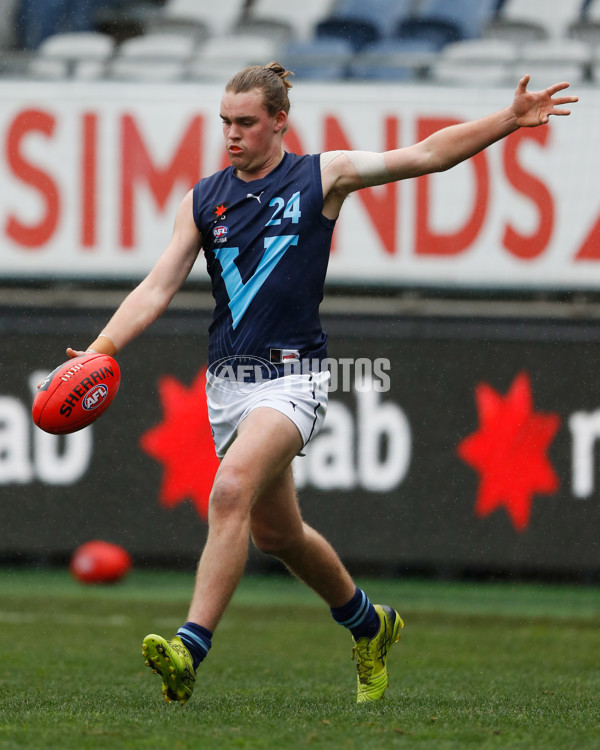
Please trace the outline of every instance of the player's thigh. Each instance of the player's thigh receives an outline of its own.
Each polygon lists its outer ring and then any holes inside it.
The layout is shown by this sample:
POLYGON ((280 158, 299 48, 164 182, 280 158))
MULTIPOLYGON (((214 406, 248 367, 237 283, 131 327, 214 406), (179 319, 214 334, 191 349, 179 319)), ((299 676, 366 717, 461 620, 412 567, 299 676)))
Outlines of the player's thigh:
POLYGON ((233 478, 246 489, 251 496, 252 503, 260 496, 264 489, 270 485, 289 468, 293 459, 302 448, 302 439, 296 426, 289 418, 280 412, 269 407, 257 407, 239 425, 236 437, 221 462, 216 479, 233 478))

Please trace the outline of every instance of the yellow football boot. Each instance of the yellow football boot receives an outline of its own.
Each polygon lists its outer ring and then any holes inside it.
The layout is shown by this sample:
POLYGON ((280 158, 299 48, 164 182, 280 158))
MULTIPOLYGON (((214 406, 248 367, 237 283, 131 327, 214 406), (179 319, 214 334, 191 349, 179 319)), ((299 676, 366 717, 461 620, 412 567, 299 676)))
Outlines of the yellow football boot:
POLYGON ((357 703, 381 700, 388 685, 388 675, 386 665, 386 661, 389 650, 394 643, 398 642, 404 624, 399 614, 389 606, 381 605, 373 605, 380 619, 380 629, 372 639, 362 638, 355 642, 352 653, 352 658, 356 660, 357 672, 357 703))
POLYGON ((177 701, 182 705, 189 699, 193 691, 195 679, 192 656, 180 637, 176 636, 169 642, 159 635, 151 634, 145 637, 142 647, 142 655, 147 666, 151 668, 153 672, 161 675, 163 681, 162 691, 166 701, 177 701))

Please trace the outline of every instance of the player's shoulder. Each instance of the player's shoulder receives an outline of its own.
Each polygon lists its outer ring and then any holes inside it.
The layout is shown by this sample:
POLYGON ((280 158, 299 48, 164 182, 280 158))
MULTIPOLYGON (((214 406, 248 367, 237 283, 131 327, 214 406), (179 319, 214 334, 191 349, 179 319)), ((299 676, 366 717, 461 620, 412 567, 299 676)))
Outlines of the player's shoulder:
POLYGON ((316 160, 318 162, 320 159, 320 154, 297 154, 293 152, 285 152, 285 163, 288 169, 292 167, 308 164, 316 160))
POLYGON ((321 169, 320 165, 321 159, 321 154, 317 153, 307 154, 296 154, 292 152, 287 152, 285 158, 285 168, 282 172, 288 176, 303 174, 309 178, 318 180, 321 169))

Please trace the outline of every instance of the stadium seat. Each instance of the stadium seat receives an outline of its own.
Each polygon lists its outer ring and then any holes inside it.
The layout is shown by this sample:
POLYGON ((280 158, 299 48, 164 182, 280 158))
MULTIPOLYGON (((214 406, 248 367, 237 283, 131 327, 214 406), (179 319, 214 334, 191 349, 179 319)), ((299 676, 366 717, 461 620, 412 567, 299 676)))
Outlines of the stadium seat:
POLYGON ((370 21, 350 18, 346 19, 327 19, 316 24, 315 33, 318 38, 332 38, 348 40, 356 51, 369 44, 373 43, 381 38, 377 29, 370 21))
POLYGON ((590 2, 586 3, 582 10, 582 16, 586 19, 595 23, 600 23, 600 0, 591 0, 590 2))
POLYGON ((508 39, 520 43, 548 38, 566 37, 569 27, 579 19, 582 6, 582 0, 505 0, 493 22, 489 25, 485 36, 508 39))
POLYGON ((106 64, 115 51, 116 43, 113 37, 101 33, 91 32, 75 32, 55 35, 48 37, 40 44, 29 66, 29 74, 36 78, 55 79, 70 77, 85 79, 93 79, 102 77, 105 71, 106 64))
POLYGON ((553 83, 566 80, 573 84, 581 83, 588 78, 592 57, 591 48, 585 42, 574 39, 548 39, 529 44, 522 48, 518 63, 517 78, 526 73, 531 75, 532 87, 537 89, 545 87, 553 83))
POLYGON ((166 83, 183 79, 185 74, 185 67, 182 61, 176 60, 161 60, 157 61, 132 57, 113 59, 108 68, 107 77, 113 80, 126 81, 143 81, 155 83, 166 83))
POLYGON ((191 57, 195 49, 195 41, 189 37, 171 33, 151 33, 131 38, 122 42, 118 49, 118 58, 142 58, 150 60, 185 60, 191 57))
POLYGON ((590 2, 586 2, 583 7, 581 12, 581 16, 573 22, 569 28, 569 36, 586 42, 594 46, 600 45, 600 0, 593 0, 590 2))
POLYGON ((484 39, 470 39, 449 44, 440 52, 432 66, 430 72, 431 77, 434 82, 451 85, 466 85, 481 86, 500 85, 516 83, 514 69, 518 53, 516 45, 506 40, 484 39))
POLYGON ((27 75, 34 79, 53 80, 57 80, 69 77, 71 65, 67 60, 53 58, 49 56, 39 55, 35 55, 30 61, 26 71, 27 75))
POLYGON ((590 67, 591 78, 593 83, 600 86, 600 47, 598 47, 593 50, 592 59, 590 67))
POLYGON ((496 6, 497 0, 459 0, 449 3, 444 0, 426 0, 417 7, 417 11, 400 20, 395 29, 393 36, 405 43, 407 52, 417 44, 423 49, 432 53, 440 50, 447 44, 461 40, 480 36, 482 29, 493 16, 496 6))
POLYGON ((410 16, 410 20, 400 24, 397 35, 406 38, 410 38, 411 30, 418 29, 421 37, 426 33, 426 29, 431 26, 434 34, 438 34, 447 28, 453 41, 480 37, 484 29, 495 16, 498 0, 454 0, 450 3, 446 0, 424 0, 417 8, 417 12, 410 16))
POLYGON ((245 0, 220 0, 215 4, 214 0, 167 0, 160 15, 154 18, 152 28, 167 31, 188 31, 188 33, 195 33, 198 38, 223 35, 232 32, 242 17, 245 5, 245 0))
POLYGON ((348 67, 349 77, 354 79, 400 81, 407 81, 417 78, 426 67, 431 63, 432 53, 430 46, 417 40, 413 42, 389 39, 369 45, 355 55, 348 67))
POLYGON ((17 23, 17 13, 20 7, 18 0, 0 0, 0 16, 5 20, 0 27, 0 50, 10 50, 18 46, 17 23))
POLYGON ((286 36, 299 41, 305 41, 313 37, 316 24, 330 15, 336 0, 303 0, 299 2, 282 3, 281 0, 254 0, 240 25, 245 32, 262 33, 272 31, 276 35, 282 33, 286 36))
POLYGON ((350 40, 356 50, 390 36, 400 20, 409 14, 414 4, 413 0, 371 0, 367 3, 362 0, 343 0, 340 4, 336 6, 333 14, 316 25, 315 32, 318 37, 335 37, 350 40))
POLYGON ((339 80, 347 77, 348 67, 354 53, 353 48, 349 41, 341 39, 317 39, 307 41, 298 41, 287 43, 281 54, 281 61, 287 69, 292 70, 297 78, 323 80, 339 80))
POLYGON ((426 19, 416 16, 403 20, 397 27, 396 38, 404 43, 409 47, 417 42, 423 47, 432 52, 440 50, 447 44, 454 41, 458 41, 463 38, 459 28, 454 22, 441 18, 434 18, 426 19))
POLYGON ((244 34, 230 34, 223 37, 213 37, 200 47, 197 53, 187 66, 187 76, 192 79, 197 80, 224 82, 246 65, 258 64, 263 65, 270 61, 278 59, 282 51, 278 41, 258 35, 244 34))
POLYGON ((149 33, 141 36, 131 38, 122 42, 115 57, 110 63, 108 75, 111 79, 120 80, 143 80, 165 82, 176 80, 183 77, 185 69, 185 64, 193 55, 195 48, 195 41, 192 37, 171 33, 149 33))

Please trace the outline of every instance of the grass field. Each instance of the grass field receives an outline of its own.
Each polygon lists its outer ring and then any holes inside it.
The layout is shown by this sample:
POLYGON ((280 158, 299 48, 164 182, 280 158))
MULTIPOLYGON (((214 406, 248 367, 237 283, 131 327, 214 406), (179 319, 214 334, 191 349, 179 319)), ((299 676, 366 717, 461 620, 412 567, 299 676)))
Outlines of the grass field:
POLYGON ((201 666, 194 696, 185 707, 163 703, 159 680, 142 663, 140 645, 147 631, 170 635, 184 620, 193 577, 184 574, 136 572, 118 586, 84 587, 73 581, 66 571, 0 570, 0 688, 0 749, 148 748, 153 750, 187 748, 436 748, 553 748, 600 748, 600 589, 579 587, 406 581, 362 581, 372 599, 396 605, 407 622, 402 639, 389 656, 391 683, 384 702, 367 706, 355 704, 355 675, 349 636, 331 621, 327 611, 312 593, 287 577, 249 578, 243 582, 215 637, 210 658, 201 666))

